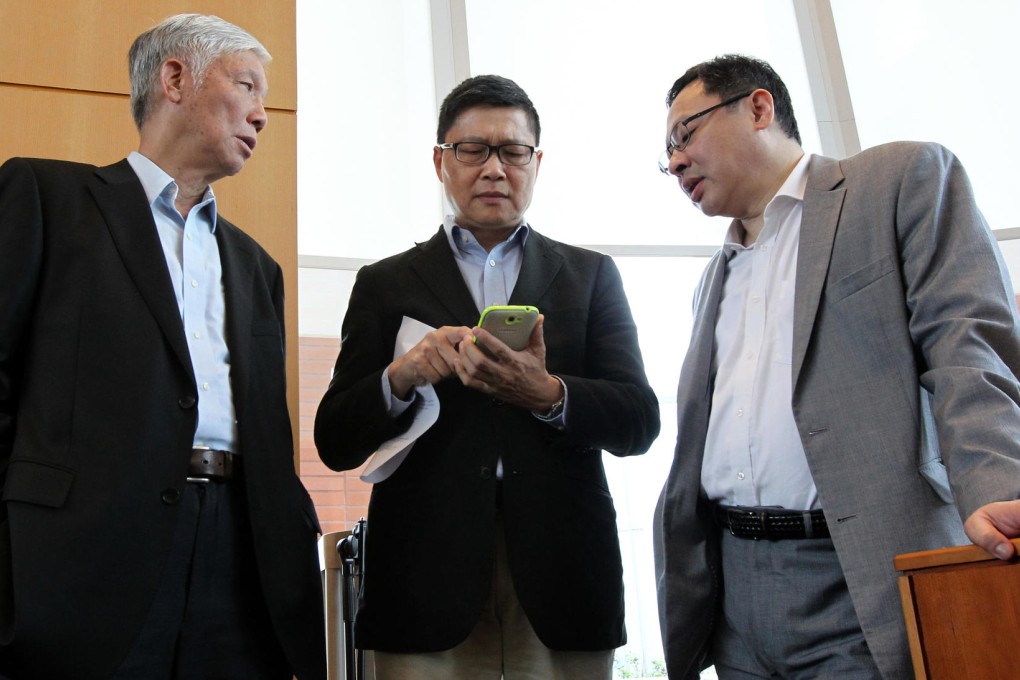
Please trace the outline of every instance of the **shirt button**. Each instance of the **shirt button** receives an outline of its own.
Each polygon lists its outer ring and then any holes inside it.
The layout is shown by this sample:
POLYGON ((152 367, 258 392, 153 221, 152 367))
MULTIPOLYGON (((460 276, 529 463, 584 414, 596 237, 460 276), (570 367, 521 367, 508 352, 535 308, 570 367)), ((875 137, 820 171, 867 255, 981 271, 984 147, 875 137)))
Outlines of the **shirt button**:
POLYGON ((192 335, 197 339, 200 339, 201 337, 201 332, 197 331, 192 335))
POLYGON ((753 296, 751 299, 753 303, 758 303, 760 300, 760 296, 753 296))
POLYGON ((489 260, 488 263, 490 267, 494 267, 496 265, 496 261, 494 260, 489 260))
POLYGON ((189 232, 186 236, 187 240, 192 241, 193 239, 192 235, 189 232))
POLYGON ((737 474, 737 479, 740 480, 744 480, 745 478, 745 473, 741 472, 737 474))
POLYGON ((742 417, 742 416, 744 413, 743 409, 737 409, 736 414, 737 417, 742 417))
POLYGON ((202 386, 203 390, 208 391, 210 388, 210 386, 208 382, 206 382, 202 384, 202 386))
POLYGON ((752 359, 754 355, 752 351, 751 353, 750 351, 745 353, 745 358, 750 360, 751 359, 752 359))

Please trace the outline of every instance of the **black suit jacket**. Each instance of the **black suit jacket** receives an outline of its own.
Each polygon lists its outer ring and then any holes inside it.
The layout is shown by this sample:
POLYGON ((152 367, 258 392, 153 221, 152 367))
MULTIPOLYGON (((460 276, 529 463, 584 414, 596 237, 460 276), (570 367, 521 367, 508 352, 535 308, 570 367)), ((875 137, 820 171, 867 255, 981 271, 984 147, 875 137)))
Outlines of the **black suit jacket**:
MULTIPOLYGON (((197 391, 184 331, 158 235, 140 182, 126 160, 105 168, 55 161, 13 159, 0 168, 0 627, 0 671, 19 677, 107 677, 125 656, 157 589, 172 537, 197 421, 197 391)), ((321 590, 315 548, 317 522, 311 501, 294 472, 292 435, 285 396, 283 280, 279 266, 249 237, 221 217, 215 229, 222 261, 233 396, 245 469, 246 488, 260 579, 279 639, 299 678, 324 678, 321 590)))
MULTIPOLYGON (((495 531, 497 459, 503 459, 504 526, 510 566, 519 599, 540 639, 550 648, 565 650, 606 650, 625 643, 622 570, 613 502, 606 483, 601 449, 623 456, 645 452, 659 431, 658 403, 645 377, 635 328, 618 272, 610 257, 550 240, 531 230, 525 249, 520 275, 509 303, 536 305, 544 314, 548 370, 564 379, 569 395, 566 430, 560 431, 537 419, 527 410, 498 402, 451 379, 436 385, 441 414, 390 478, 374 486, 370 506, 363 597, 355 628, 359 647, 398 652, 423 652, 449 649, 465 639, 476 623, 491 586, 495 531)), ((454 259, 442 228, 429 242, 360 270, 350 299, 336 371, 316 417, 316 443, 324 463, 337 470, 359 467, 379 444, 409 427, 409 414, 391 421, 381 394, 382 372, 392 359, 395 337, 405 315, 434 327, 476 325, 479 313, 454 259)))

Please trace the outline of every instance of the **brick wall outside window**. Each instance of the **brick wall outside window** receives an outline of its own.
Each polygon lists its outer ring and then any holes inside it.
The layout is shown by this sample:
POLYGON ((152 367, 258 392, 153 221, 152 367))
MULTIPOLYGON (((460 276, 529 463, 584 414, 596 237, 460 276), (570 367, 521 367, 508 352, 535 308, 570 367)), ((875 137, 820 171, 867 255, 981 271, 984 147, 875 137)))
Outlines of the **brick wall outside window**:
POLYGON ((349 530, 358 519, 366 517, 371 485, 360 480, 360 469, 336 473, 321 462, 313 440, 313 431, 315 412, 328 385, 339 349, 338 338, 299 337, 299 367, 300 477, 311 495, 324 533, 349 530))

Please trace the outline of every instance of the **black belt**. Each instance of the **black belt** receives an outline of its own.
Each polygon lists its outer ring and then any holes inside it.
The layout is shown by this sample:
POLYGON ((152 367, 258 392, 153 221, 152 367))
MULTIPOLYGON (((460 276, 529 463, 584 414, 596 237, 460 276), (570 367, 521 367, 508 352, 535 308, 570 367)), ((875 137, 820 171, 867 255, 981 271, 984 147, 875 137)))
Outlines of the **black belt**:
POLYGON ((829 538, 830 534, 823 511, 819 509, 808 511, 796 511, 777 508, 726 506, 715 504, 714 509, 715 519, 722 528, 727 530, 735 537, 754 540, 772 540, 818 538, 829 538))
POLYGON ((235 465, 239 463, 239 458, 229 451, 214 450, 206 448, 197 447, 192 450, 187 480, 191 482, 206 483, 210 481, 227 481, 233 477, 235 465))

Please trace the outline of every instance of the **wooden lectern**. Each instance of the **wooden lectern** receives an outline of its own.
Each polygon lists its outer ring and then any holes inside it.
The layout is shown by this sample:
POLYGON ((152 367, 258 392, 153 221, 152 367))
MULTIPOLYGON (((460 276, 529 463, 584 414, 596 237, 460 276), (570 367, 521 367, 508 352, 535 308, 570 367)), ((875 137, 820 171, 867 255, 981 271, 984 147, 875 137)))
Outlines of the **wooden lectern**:
MULTIPOLYGON (((899 555, 894 558, 895 568, 900 572, 899 585, 916 680, 988 680, 1020 677, 1017 648, 1020 643, 1020 559, 1001 561, 977 546, 965 546, 899 555)), ((1012 541, 1020 553, 1020 538, 1012 541)))

